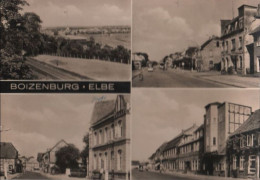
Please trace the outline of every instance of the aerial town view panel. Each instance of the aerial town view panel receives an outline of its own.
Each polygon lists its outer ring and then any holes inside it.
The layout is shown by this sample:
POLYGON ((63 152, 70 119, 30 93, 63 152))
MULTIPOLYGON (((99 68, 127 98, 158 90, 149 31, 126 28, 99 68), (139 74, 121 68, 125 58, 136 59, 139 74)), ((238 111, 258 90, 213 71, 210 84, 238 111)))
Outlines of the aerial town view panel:
POLYGON ((82 179, 93 180, 130 180, 130 95, 121 95, 117 94, 109 95, 105 94, 101 95, 78 94, 68 95, 56 94, 28 95, 6 94, 1 96, 1 127, 0 131, 1 135, 0 150, 0 179, 45 179, 68 180, 78 180, 82 179))
POLYGON ((134 87, 230 87, 259 87, 260 59, 260 5, 259 0, 168 0, 161 1, 152 0, 133 0, 133 12, 132 67, 132 78, 134 87))
POLYGON ((206 89, 195 89, 191 91, 186 89, 177 90, 165 89, 156 92, 149 89, 134 89, 132 95, 132 102, 134 107, 138 106, 133 113, 132 160, 132 180, 224 180, 237 179, 241 180, 246 179, 256 180, 260 178, 260 118, 259 90, 253 89, 244 91, 224 90, 215 89, 210 91, 206 89))
POLYGON ((43 0, 1 0, 0 5, 1 20, 0 24, 1 38, 0 52, 1 57, 0 66, 0 79, 13 79, 18 80, 22 79, 37 80, 131 80, 130 52, 131 40, 131 0, 113 0, 109 1, 101 0, 97 1, 87 0, 43 0))

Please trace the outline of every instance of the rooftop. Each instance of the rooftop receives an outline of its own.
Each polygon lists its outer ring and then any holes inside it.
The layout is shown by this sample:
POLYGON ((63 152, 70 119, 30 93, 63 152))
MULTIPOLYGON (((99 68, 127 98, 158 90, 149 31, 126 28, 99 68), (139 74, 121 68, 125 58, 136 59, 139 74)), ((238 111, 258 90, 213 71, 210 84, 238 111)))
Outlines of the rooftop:
POLYGON ((252 131, 258 129, 260 129, 260 109, 257 110, 242 124, 236 131, 231 134, 231 136, 237 135, 238 134, 247 132, 252 131))
POLYGON ((8 142, 0 142, 0 159, 14 159, 18 158, 18 152, 15 147, 14 147, 12 143, 8 142))

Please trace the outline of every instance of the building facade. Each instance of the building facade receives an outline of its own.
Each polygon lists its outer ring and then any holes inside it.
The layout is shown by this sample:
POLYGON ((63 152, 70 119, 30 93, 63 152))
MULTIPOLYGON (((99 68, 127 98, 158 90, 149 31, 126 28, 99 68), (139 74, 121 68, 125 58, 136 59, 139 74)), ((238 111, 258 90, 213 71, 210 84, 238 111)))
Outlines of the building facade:
POLYGON ((205 107, 206 111, 205 120, 205 139, 204 143, 205 151, 203 163, 203 168, 206 174, 210 175, 221 176, 228 176, 228 167, 226 155, 226 144, 228 137, 246 121, 252 112, 252 108, 247 106, 237 104, 228 102, 220 103, 216 102, 211 104, 210 104, 205 107))
POLYGON ((248 120, 235 131, 230 137, 228 141, 227 156, 228 164, 229 176, 233 177, 244 178, 259 179, 260 169, 260 132, 260 110, 257 110, 250 116, 248 120))
POLYGON ((5 172, 14 173, 18 171, 17 169, 17 165, 19 164, 18 156, 18 152, 15 147, 14 147, 12 143, 6 142, 0 142, 0 170, 1 172, 5 172))
POLYGON ((59 151, 60 148, 70 145, 64 140, 60 140, 60 141, 56 143, 53 147, 49 149, 44 153, 41 154, 42 158, 38 157, 42 160, 39 162, 39 164, 43 170, 43 171, 47 173, 51 172, 52 167, 55 165, 56 159, 56 152, 59 151))
POLYGON ((253 42, 253 38, 249 34, 252 29, 251 25, 257 13, 257 7, 247 5, 243 5, 238 8, 238 16, 231 20, 221 20, 221 35, 222 45, 221 64, 221 68, 222 72, 235 73, 241 74, 245 75, 251 72, 250 65, 250 55, 247 49, 246 45, 253 42))
POLYGON ((128 96, 118 95, 115 99, 106 101, 101 101, 96 103, 93 111, 90 130, 89 168, 89 175, 91 176, 97 173, 100 173, 102 170, 112 178, 117 179, 128 179, 130 175, 130 168, 131 164, 130 159, 130 112, 129 105, 130 101, 128 96))
POLYGON ((218 66, 221 61, 221 42, 219 37, 214 36, 212 37, 201 45, 200 52, 200 57, 197 62, 197 68, 201 71, 219 70, 218 66))

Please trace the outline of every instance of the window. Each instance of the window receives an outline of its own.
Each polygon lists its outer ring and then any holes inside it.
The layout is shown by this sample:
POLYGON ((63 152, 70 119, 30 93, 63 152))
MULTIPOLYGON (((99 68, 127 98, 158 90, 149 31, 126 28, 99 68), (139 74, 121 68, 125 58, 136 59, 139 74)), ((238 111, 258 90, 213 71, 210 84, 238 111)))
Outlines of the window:
POLYGON ((242 49, 242 37, 239 37, 239 47, 237 48, 242 49))
POLYGON ((219 41, 217 41, 216 44, 217 47, 219 47, 219 41))
POLYGON ((244 156, 240 156, 239 168, 240 170, 244 170, 244 166, 245 158, 244 156))
POLYGON ((226 47, 225 45, 226 51, 230 50, 228 48, 228 41, 226 41, 226 47))
POLYGON ((251 155, 250 157, 249 155, 248 168, 248 174, 255 174, 256 172, 256 156, 255 155, 251 155))
POLYGON ((254 135, 253 134, 251 135, 247 135, 247 146, 251 146, 251 148, 254 144, 254 135))
POLYGON ((107 152, 105 152, 105 158, 104 169, 107 170, 108 168, 108 161, 107 152))
POLYGON ((110 136, 112 141, 114 138, 114 124, 111 125, 111 129, 110 133, 111 135, 110 136))
POLYGON ((98 169, 97 166, 97 158, 95 153, 94 158, 94 162, 93 163, 94 169, 98 169))
POLYGON ((213 137, 213 144, 215 147, 216 143, 216 137, 213 137))
POLYGON ((99 144, 100 144, 104 143, 102 141, 102 130, 100 130, 99 133, 99 144))
POLYGON ((211 59, 209 62, 209 65, 213 65, 213 61, 211 59))
POLYGON ((241 137, 240 140, 240 146, 242 149, 245 145, 245 141, 243 137, 241 137))
POLYGON ((237 166, 236 168, 237 162, 237 157, 235 156, 233 156, 233 170, 236 170, 237 166))
POLYGON ((118 137, 122 137, 122 130, 123 132, 122 127, 122 121, 118 121, 118 137))
POLYGON ((111 151, 111 156, 110 165, 111 171, 114 167, 113 165, 114 161, 114 153, 115 152, 111 151))
POLYGON ((94 145, 97 145, 97 132, 94 132, 94 145))
POLYGON ((259 48, 260 44, 260 37, 259 35, 256 39, 256 46, 258 46, 259 48))
POLYGON ((118 150, 117 159, 117 170, 122 170, 122 151, 120 150, 118 150))
POLYGON ((106 126, 104 134, 104 141, 106 144, 107 140, 108 132, 108 128, 106 126))

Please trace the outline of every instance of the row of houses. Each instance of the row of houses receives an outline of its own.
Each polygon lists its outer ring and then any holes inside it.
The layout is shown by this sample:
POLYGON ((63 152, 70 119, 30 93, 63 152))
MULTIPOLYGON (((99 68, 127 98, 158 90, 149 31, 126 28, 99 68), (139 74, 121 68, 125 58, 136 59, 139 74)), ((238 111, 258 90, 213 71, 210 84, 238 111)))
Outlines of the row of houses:
POLYGON ((178 52, 171 54, 167 56, 167 60, 171 66, 175 66, 190 69, 196 69, 200 71, 220 70, 224 73, 229 72, 245 75, 245 74, 260 73, 260 3, 258 7, 247 5, 243 5, 238 8, 238 16, 230 20, 221 20, 221 36, 212 36, 205 42, 200 46, 190 47, 186 50, 182 52, 178 52))
POLYGON ((214 102, 205 106, 204 122, 201 126, 194 125, 184 130, 178 135, 171 140, 162 144, 150 157, 150 163, 153 169, 157 170, 162 169, 171 172, 178 172, 200 174, 229 177, 254 178, 259 178, 260 166, 259 167, 260 147, 260 109, 252 113, 252 108, 244 105, 227 102, 220 103, 218 102, 214 102))

